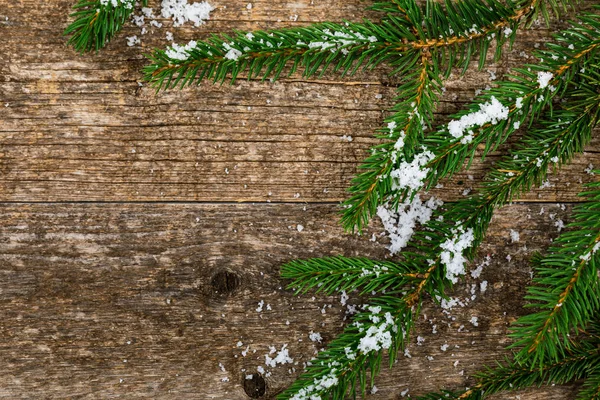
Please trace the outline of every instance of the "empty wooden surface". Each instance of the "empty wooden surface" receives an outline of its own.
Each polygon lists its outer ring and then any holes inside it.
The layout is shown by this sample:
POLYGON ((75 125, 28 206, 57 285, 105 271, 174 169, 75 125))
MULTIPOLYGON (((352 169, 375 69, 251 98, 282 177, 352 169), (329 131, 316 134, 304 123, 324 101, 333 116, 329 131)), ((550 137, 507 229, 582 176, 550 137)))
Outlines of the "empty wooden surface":
MULTIPOLYGON (((125 37, 140 33, 131 24, 101 53, 81 56, 65 46, 63 32, 73 0, 0 0, 0 357, 0 399, 78 398, 241 399, 264 392, 261 398, 272 398, 299 375, 303 364, 342 329, 345 309, 337 297, 293 295, 278 276, 279 265, 292 259, 339 254, 388 258, 378 221, 362 236, 344 234, 338 222, 338 204, 373 140, 372 136, 394 99, 394 79, 384 67, 343 80, 332 74, 308 80, 295 75, 277 82, 243 81, 219 86, 204 82, 199 87, 159 94, 139 83, 144 51, 166 45, 165 31, 173 31, 177 43, 219 32, 291 26, 329 20, 376 18, 375 13, 363 11, 370 2, 355 0, 271 0, 247 2, 215 0, 211 21, 198 28, 167 26, 143 36, 141 46, 127 47, 125 37), (279 349, 286 343, 296 364, 267 369, 264 363, 270 345, 279 349), (309 332, 321 332, 323 344, 309 341, 309 332), (266 305, 261 313, 256 311, 260 300, 266 305), (260 365, 269 373, 256 375, 260 365)), ((453 293, 467 303, 447 314, 427 301, 415 334, 426 338, 422 346, 410 345, 410 355, 380 374, 373 399, 396 399, 442 388, 458 388, 472 384, 471 374, 506 353, 508 323, 524 313, 522 296, 531 273, 526 261, 532 251, 544 249, 557 234, 556 220, 567 220, 582 183, 594 179, 583 171, 590 163, 600 165, 600 142, 597 137, 584 154, 549 180, 549 184, 498 212, 475 265, 492 256, 478 281, 468 277, 453 293), (511 243, 509 229, 520 231, 521 242, 511 243), (478 288, 482 279, 490 284, 484 294, 478 288), (478 327, 468 322, 477 315, 478 327)), ((452 75, 438 110, 441 121, 491 83, 489 69, 499 76, 527 61, 530 49, 545 42, 551 29, 539 26, 521 35, 512 51, 506 52, 501 62, 461 78, 452 75)), ((449 202, 477 183, 486 167, 499 158, 499 152, 436 189, 434 194, 449 202)), ((576 387, 553 387, 499 395, 497 399, 573 399, 576 387)))

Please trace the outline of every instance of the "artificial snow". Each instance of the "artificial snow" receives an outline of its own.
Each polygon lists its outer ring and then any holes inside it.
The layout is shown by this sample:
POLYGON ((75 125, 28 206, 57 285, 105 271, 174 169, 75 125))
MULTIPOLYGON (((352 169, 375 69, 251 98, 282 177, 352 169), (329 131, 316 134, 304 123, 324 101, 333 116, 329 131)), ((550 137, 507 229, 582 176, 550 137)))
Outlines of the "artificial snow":
POLYGON ((520 97, 516 99, 515 106, 517 109, 521 109, 523 105, 523 97, 520 97))
POLYGON ((289 352, 287 348, 287 344, 284 344, 281 349, 277 353, 277 355, 272 359, 269 354, 273 354, 276 350, 273 348, 271 349, 271 353, 265 355, 265 365, 272 367, 276 367, 277 364, 293 363, 294 360, 289 356, 289 352))
POLYGON ((499 121, 508 119, 509 108, 505 106, 493 96, 491 96, 490 101, 485 103, 479 104, 480 109, 481 110, 464 115, 459 120, 453 120, 448 123, 448 130, 450 134, 457 139, 461 139, 461 143, 466 144, 471 142, 473 138, 473 133, 472 128, 489 123, 496 125, 499 121))
POLYGON ((480 284, 480 289, 481 293, 483 293, 487 290, 488 284, 488 282, 486 281, 482 281, 480 284))
POLYGON ((311 331, 309 334, 309 338, 312 342, 316 342, 321 343, 322 341, 322 337, 320 333, 311 331))
POLYGON ((463 254, 463 251, 472 246, 474 239, 473 229, 469 227, 466 231, 461 227, 453 230, 453 237, 447 240, 439 246, 444 250, 440 254, 441 263, 446 266, 446 277, 454 283, 457 283, 459 274, 464 276, 466 259, 463 254))
POLYGON ((328 29, 323 29, 324 34, 321 41, 314 41, 307 43, 308 49, 316 49, 320 51, 325 51, 330 50, 333 54, 341 48, 342 55, 348 54, 348 51, 345 47, 361 42, 376 42, 377 38, 373 36, 367 38, 359 32, 354 32, 348 33, 336 31, 332 32, 328 29))
POLYGON ((538 72, 538 77, 537 81, 539 85, 540 88, 542 89, 546 88, 549 84, 550 80, 552 79, 554 75, 550 72, 538 72))
POLYGON ((131 47, 142 42, 141 41, 137 36, 138 35, 134 35, 130 37, 126 37, 127 41, 127 46, 131 47))
POLYGON ((421 153, 416 154, 414 158, 411 162, 402 161, 397 169, 391 171, 389 175, 393 178, 392 187, 393 190, 404 189, 409 189, 416 191, 422 187, 425 180, 430 169, 425 167, 435 156, 431 151, 426 150, 421 153))
POLYGON ((187 0, 163 0, 161 4, 161 15, 165 18, 172 18, 175 27, 180 26, 189 21, 193 22, 195 26, 199 26, 204 23, 204 21, 210 19, 210 12, 216 9, 206 1, 189 4, 187 0))
POLYGON ((329 374, 324 376, 320 378, 315 378, 313 383, 299 390, 295 395, 290 398, 290 400, 321 400, 321 396, 314 393, 318 393, 338 384, 339 380, 335 374, 337 370, 334 368, 329 374))
POLYGON ((586 169, 583 171, 590 175, 594 175, 594 165, 590 163, 586 169))
POLYGON ((223 43, 223 46, 227 52, 224 56, 224 58, 231 60, 237 60, 243 53, 239 50, 236 49, 230 46, 234 43, 229 44, 227 43, 223 43))
POLYGON ((380 205, 377 209, 377 214, 381 220, 385 229, 389 235, 390 241, 388 248, 391 254, 395 254, 405 247, 412 236, 417 223, 423 225, 429 221, 432 215, 433 211, 444 203, 432 196, 427 202, 423 202, 418 194, 411 200, 407 198, 405 202, 399 204, 396 211, 391 210, 385 205, 380 205))
POLYGON ((510 234, 511 242, 516 243, 514 242, 519 242, 520 238, 520 236, 519 232, 516 231, 511 229, 510 232, 510 234))
MULTIPOLYGON (((392 344, 392 336, 390 331, 395 328, 394 320, 392 316, 389 312, 385 312, 382 323, 377 325, 371 325, 364 334, 366 335, 361 338, 356 350, 366 354, 372 351, 378 351, 382 349, 389 349, 392 344)), ((379 314, 381 307, 369 307, 369 311, 371 312, 370 319, 376 324, 380 321, 379 314)))
POLYGON ((471 271, 471 276, 476 279, 479 278, 482 272, 484 267, 489 266, 491 261, 491 256, 487 255, 483 262, 476 267, 477 268, 471 271))
POLYGON ((197 46, 197 41, 192 40, 187 44, 182 46, 177 44, 173 43, 171 47, 167 47, 165 53, 170 59, 184 61, 188 59, 190 55, 189 56, 189 51, 193 49, 197 46))
POLYGON ((347 301, 348 301, 349 297, 345 291, 342 291, 340 301, 341 305, 346 305, 347 301))
POLYGON ((592 255, 596 253, 599 249, 600 251, 600 242, 596 242, 594 246, 591 251, 579 257, 583 260, 583 261, 588 262, 592 255))
POLYGON ((371 325, 366 332, 365 336, 361 338, 357 349, 366 354, 372 351, 378 351, 383 348, 383 349, 387 349, 391 347, 392 342, 392 338, 391 333, 388 331, 386 323, 378 326, 371 325))
POLYGON ((113 7, 118 7, 122 3, 125 7, 130 9, 133 8, 134 2, 134 0, 100 0, 100 4, 103 6, 107 6, 110 5, 113 7))

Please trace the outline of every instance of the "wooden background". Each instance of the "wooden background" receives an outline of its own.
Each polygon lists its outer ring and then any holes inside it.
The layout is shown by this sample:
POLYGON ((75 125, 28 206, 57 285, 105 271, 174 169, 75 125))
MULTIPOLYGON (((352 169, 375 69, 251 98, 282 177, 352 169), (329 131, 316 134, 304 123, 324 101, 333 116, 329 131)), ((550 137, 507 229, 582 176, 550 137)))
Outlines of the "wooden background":
MULTIPOLYGON (((61 398, 270 399, 292 382, 321 345, 307 339, 311 331, 320 332, 325 344, 342 330, 344 313, 339 297, 293 295, 278 277, 279 265, 294 258, 331 255, 388 257, 377 220, 363 237, 344 234, 338 222, 338 206, 358 165, 374 142, 372 135, 393 103, 394 82, 384 67, 343 80, 331 74, 308 80, 295 76, 277 82, 241 81, 221 87, 207 83, 196 88, 157 94, 139 83, 144 51, 166 45, 165 32, 170 29, 179 43, 211 33, 293 26, 319 21, 358 20, 376 15, 363 10, 368 0, 258 0, 250 10, 243 1, 215 0, 211 21, 199 28, 163 28, 143 36, 141 46, 127 47, 125 37, 140 33, 132 24, 100 54, 80 56, 66 46, 63 32, 73 0, 0 0, 0 369, 0 399, 61 398), (268 368, 263 364, 269 347, 286 345, 297 364, 268 368), (265 311, 255 312, 260 300, 265 301, 265 311), (271 375, 256 374, 262 365, 271 375)), ((544 249, 558 233, 554 223, 560 218, 567 222, 581 184, 593 178, 583 172, 589 163, 600 165, 600 142, 596 139, 585 154, 550 180, 551 185, 498 212, 475 265, 492 256, 478 281, 469 277, 453 291, 460 299, 471 298, 471 286, 487 279, 489 290, 447 314, 427 300, 415 334, 425 337, 423 346, 410 345, 411 358, 401 357, 392 370, 384 368, 371 399, 397 399, 441 388, 458 388, 472 384, 473 372, 505 354, 507 325, 524 312, 522 297, 531 272, 526 262, 532 251, 544 249), (511 243, 509 229, 520 231, 521 242, 511 243), (474 315, 480 320, 477 328, 468 322, 474 315)), ((537 45, 543 46, 554 27, 537 26, 520 36, 513 50, 504 54, 502 62, 462 79, 452 76, 439 108, 441 122, 490 83, 488 69, 501 77, 511 66, 534 61, 527 55, 537 45)), ((482 176, 484 165, 477 163, 469 173, 460 174, 434 193, 447 202, 457 198, 482 176)), ((496 399, 572 399, 577 388, 555 387, 499 395, 496 399)))

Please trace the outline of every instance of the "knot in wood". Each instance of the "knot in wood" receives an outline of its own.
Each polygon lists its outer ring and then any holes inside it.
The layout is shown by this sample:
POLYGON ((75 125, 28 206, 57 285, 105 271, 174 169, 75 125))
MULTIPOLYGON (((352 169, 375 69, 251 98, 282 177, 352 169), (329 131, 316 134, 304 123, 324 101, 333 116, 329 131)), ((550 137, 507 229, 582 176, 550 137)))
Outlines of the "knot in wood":
POLYGON ((249 397, 254 399, 259 398, 266 393, 266 381, 259 373, 252 374, 252 379, 245 379, 243 384, 245 392, 249 397))
POLYGON ((218 272, 212 277, 211 282, 211 286, 215 294, 222 295, 228 295, 232 294, 236 291, 240 284, 240 277, 236 273, 229 271, 224 270, 218 272))

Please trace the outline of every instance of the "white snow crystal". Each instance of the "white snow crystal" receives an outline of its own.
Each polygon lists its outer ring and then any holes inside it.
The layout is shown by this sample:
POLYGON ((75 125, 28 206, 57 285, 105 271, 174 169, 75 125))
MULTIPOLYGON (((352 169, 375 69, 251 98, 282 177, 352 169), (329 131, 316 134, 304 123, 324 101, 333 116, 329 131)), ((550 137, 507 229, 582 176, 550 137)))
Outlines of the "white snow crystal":
POLYGON ((187 0, 163 0, 161 4, 161 15, 165 18, 172 18, 175 27, 180 26, 189 21, 193 22, 195 26, 199 26, 204 23, 204 21, 210 19, 210 12, 216 9, 206 1, 196 2, 189 5, 187 0))
POLYGON ((510 236, 512 243, 519 242, 520 238, 520 236, 519 232, 516 231, 511 229, 510 232, 510 236))
POLYGON ((487 290, 488 284, 488 282, 486 281, 482 281, 480 284, 480 289, 481 293, 483 293, 487 290))
POLYGON ((110 5, 113 7, 118 7, 122 3, 125 7, 130 9, 133 8, 134 2, 134 0, 100 0, 100 4, 103 6, 107 6, 110 5))
POLYGON ((322 337, 319 332, 315 332, 311 331, 309 334, 309 338, 312 342, 316 342, 321 343, 322 341, 322 337))
POLYGON ((392 189, 395 190, 408 188, 417 191, 422 187, 424 179, 425 180, 430 169, 424 166, 431 161, 435 156, 431 151, 426 150, 421 153, 416 154, 412 162, 402 161, 397 169, 391 171, 390 175, 393 179, 392 189))
POLYGON ((547 87, 551 79, 552 79, 554 75, 550 72, 544 72, 540 71, 539 73, 538 71, 538 77, 537 81, 538 83, 540 88, 543 89, 547 87))
POLYGON ((469 227, 466 231, 461 227, 453 230, 453 237, 447 240, 439 246, 445 251, 441 252, 440 257, 441 263, 446 266, 446 277, 454 283, 458 281, 457 275, 464 275, 465 271, 464 265, 467 259, 463 256, 463 251, 472 246, 474 239, 473 229, 469 227))
POLYGON ((352 32, 352 34, 338 31, 332 32, 328 29, 323 29, 324 36, 320 36, 322 40, 309 42, 307 45, 309 49, 319 49, 320 51, 324 51, 328 50, 334 53, 341 48, 341 52, 344 54, 348 54, 348 50, 343 47, 355 44, 358 42, 373 42, 377 40, 374 36, 366 38, 361 34, 357 32, 352 32))
POLYGON ((366 354, 372 351, 377 351, 381 349, 387 349, 392 345, 392 340, 391 333, 387 329, 386 323, 381 325, 377 326, 372 325, 366 332, 365 336, 361 338, 357 349, 361 351, 366 354))
POLYGON ((258 307, 256 308, 256 312, 262 312, 264 304, 265 304, 264 300, 260 300, 258 304, 258 307))
POLYGON ((594 165, 590 163, 586 169, 583 171, 590 175, 594 175, 594 165))
POLYGON ((448 123, 448 130, 450 134, 457 139, 461 139, 461 143, 465 144, 471 142, 473 138, 473 133, 472 128, 489 123, 496 125, 499 121, 508 119, 509 108, 505 106, 493 96, 491 96, 490 101, 485 103, 479 104, 480 110, 464 115, 459 120, 453 120, 448 123))
POLYGON ((392 211, 385 205, 378 206, 377 214, 381 220, 385 229, 388 233, 390 240, 389 250, 391 254, 395 254, 405 247, 412 236, 417 223, 423 225, 429 221, 433 213, 443 202, 432 196, 426 203, 422 202, 418 193, 411 202, 408 197, 405 202, 398 205, 397 211, 392 211))
POLYGON ((197 46, 197 41, 192 40, 187 44, 182 46, 174 43, 171 47, 167 47, 166 52, 165 52, 168 57, 175 60, 179 60, 184 61, 189 58, 189 51, 193 49, 197 46))
POLYGON ((276 367, 277 364, 293 363, 294 360, 289 356, 289 352, 287 348, 287 344, 284 344, 275 357, 276 358, 272 358, 268 355, 273 353, 265 354, 265 365, 272 367, 276 367))
POLYGON ((491 256, 487 255, 483 262, 476 267, 477 268, 472 271, 471 272, 471 276, 476 279, 479 278, 482 272, 484 267, 489 266, 491 261, 491 256))
POLYGON ((126 37, 127 41, 127 46, 131 47, 135 45, 140 43, 141 42, 139 38, 135 35, 134 35, 130 37, 126 37))
MULTIPOLYGON (((357 346, 357 351, 361 351, 363 354, 367 354, 372 351, 378 351, 381 349, 389 349, 392 344, 392 336, 390 330, 394 330, 396 327, 392 316, 389 312, 385 312, 383 320, 379 325, 371 325, 367 330, 357 346)), ((373 314, 370 317, 374 323, 378 323, 380 319, 377 315, 381 310, 381 307, 369 307, 369 311, 373 314)))
POLYGON ((516 99, 515 106, 516 108, 521 109, 523 105, 523 97, 520 97, 516 99))
POLYGON ((223 46, 227 52, 224 56, 224 58, 232 60, 236 60, 244 53, 230 46, 232 45, 224 42, 223 46))
POLYGON ((346 305, 347 301, 348 301, 349 297, 345 291, 342 291, 341 293, 341 297, 340 301, 341 305, 346 305))

